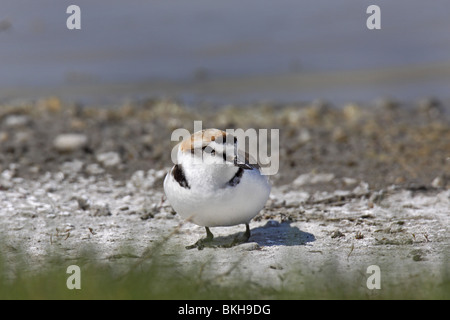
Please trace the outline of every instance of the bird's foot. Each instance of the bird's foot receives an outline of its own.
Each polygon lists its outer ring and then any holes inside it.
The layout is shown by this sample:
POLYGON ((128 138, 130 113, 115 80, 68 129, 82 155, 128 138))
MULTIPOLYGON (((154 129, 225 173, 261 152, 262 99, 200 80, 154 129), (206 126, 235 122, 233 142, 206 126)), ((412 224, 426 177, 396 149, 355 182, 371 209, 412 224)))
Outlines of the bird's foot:
POLYGON ((249 240, 251 233, 250 234, 250 229, 248 224, 246 224, 246 230, 241 238, 239 234, 233 239, 234 240, 230 243, 226 244, 220 246, 220 247, 225 248, 229 248, 245 243, 249 240))
POLYGON ((200 239, 195 243, 191 245, 184 247, 189 250, 196 248, 199 250, 201 250, 206 247, 217 247, 211 244, 211 243, 214 237, 208 227, 205 227, 207 235, 206 238, 200 239))
POLYGON ((233 240, 229 243, 227 243, 219 245, 215 245, 212 243, 214 238, 213 234, 212 234, 207 226, 206 228, 205 226, 207 235, 206 238, 199 239, 197 242, 191 245, 184 247, 189 250, 196 248, 200 250, 204 249, 205 247, 212 248, 218 248, 216 247, 225 248, 230 248, 247 242, 251 236, 250 229, 248 224, 246 224, 246 230, 243 235, 239 234, 235 236, 233 240))

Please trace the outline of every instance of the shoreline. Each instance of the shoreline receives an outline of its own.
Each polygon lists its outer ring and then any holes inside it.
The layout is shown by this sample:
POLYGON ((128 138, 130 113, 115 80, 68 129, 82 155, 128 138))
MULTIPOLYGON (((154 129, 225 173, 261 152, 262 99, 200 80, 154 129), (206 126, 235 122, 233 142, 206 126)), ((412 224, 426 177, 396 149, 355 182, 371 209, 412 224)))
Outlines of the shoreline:
POLYGON ((318 100, 330 101, 339 105, 351 103, 374 101, 381 99, 400 99, 409 103, 438 96, 447 105, 450 101, 445 85, 450 79, 450 62, 446 62, 355 70, 304 72, 293 72, 227 77, 210 77, 179 80, 155 79, 127 82, 77 81, 61 81, 62 85, 48 86, 17 86, 0 88, 1 101, 23 101, 52 96, 56 93, 63 101, 108 107, 140 99, 154 99, 159 100, 165 97, 178 97, 181 103, 194 105, 206 103, 217 106, 230 104, 251 105, 256 101, 285 104, 318 100))

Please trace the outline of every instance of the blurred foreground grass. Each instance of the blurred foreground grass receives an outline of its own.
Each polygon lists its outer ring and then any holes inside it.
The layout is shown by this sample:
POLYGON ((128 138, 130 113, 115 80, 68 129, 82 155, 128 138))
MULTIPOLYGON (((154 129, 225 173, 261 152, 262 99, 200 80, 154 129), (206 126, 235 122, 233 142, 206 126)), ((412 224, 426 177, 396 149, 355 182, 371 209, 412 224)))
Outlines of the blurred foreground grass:
POLYGON ((51 253, 38 265, 31 266, 24 253, 6 256, 0 254, 0 299, 137 299, 197 299, 212 300, 272 299, 450 299, 450 278, 448 268, 442 265, 442 279, 430 274, 411 277, 392 285, 383 277, 381 290, 368 290, 366 284, 367 274, 360 274, 350 280, 338 272, 337 261, 331 261, 317 272, 308 272, 303 265, 285 275, 287 284, 276 288, 251 281, 231 268, 229 272, 208 277, 203 275, 206 269, 214 270, 214 261, 210 260, 202 264, 194 262, 189 266, 181 266, 176 256, 166 259, 159 246, 155 246, 139 257, 127 250, 106 260, 97 260, 95 250, 88 249, 75 259, 68 259, 58 254, 51 253), (69 290, 66 283, 71 274, 66 272, 69 265, 76 265, 80 267, 81 289, 69 290))

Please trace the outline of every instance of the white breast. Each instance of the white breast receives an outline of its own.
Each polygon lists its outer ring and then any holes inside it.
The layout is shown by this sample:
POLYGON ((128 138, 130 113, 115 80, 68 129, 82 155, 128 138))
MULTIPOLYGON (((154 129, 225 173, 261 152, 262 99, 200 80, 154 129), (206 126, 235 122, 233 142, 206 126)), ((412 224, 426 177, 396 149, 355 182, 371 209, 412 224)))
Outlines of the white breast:
MULTIPOLYGON (((239 182, 236 186, 220 185, 208 182, 211 177, 205 177, 205 184, 197 181, 188 188, 182 187, 173 177, 170 172, 166 177, 164 183, 164 187, 167 198, 169 202, 178 214, 184 218, 192 222, 202 226, 212 227, 217 226, 229 226, 239 224, 247 223, 255 216, 259 213, 264 206, 269 196, 271 187, 267 177, 260 174, 259 170, 255 169, 251 170, 245 170, 239 182)), ((186 172, 187 179, 189 183, 189 174, 186 172)))

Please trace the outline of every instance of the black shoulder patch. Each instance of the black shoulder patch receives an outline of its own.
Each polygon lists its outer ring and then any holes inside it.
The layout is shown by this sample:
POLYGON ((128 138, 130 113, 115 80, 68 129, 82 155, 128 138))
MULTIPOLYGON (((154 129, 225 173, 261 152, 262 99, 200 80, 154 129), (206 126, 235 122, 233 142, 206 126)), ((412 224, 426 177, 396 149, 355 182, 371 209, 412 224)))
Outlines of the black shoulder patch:
POLYGON ((244 169, 240 167, 236 173, 230 181, 228 181, 227 186, 235 186, 240 183, 241 178, 244 172, 244 169))
POLYGON ((174 166, 174 167, 172 170, 172 175, 177 182, 178 182, 181 187, 185 188, 190 189, 190 187, 186 179, 183 169, 181 165, 178 164, 174 166))

